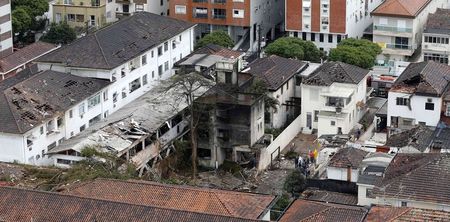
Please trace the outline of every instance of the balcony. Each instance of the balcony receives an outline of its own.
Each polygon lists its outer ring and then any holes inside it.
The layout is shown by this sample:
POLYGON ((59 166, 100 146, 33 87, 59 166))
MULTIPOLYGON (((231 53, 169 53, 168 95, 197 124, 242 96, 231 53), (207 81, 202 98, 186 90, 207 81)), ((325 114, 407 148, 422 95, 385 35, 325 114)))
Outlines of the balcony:
POLYGON ((211 0, 211 3, 218 4, 226 4, 226 0, 211 0))
POLYGON ((376 35, 398 36, 403 37, 413 37, 413 32, 412 28, 405 28, 389 26, 379 25, 373 25, 373 34, 376 35))
POLYGON ((414 52, 417 47, 416 45, 397 44, 391 43, 386 43, 382 50, 383 50, 383 54, 404 55, 402 56, 411 56, 414 52))
POLYGON ((206 3, 209 1, 207 0, 193 0, 194 3, 206 3))
POLYGON ((208 18, 208 14, 206 13, 195 13, 197 14, 193 14, 194 19, 195 18, 199 18, 204 19, 208 18))

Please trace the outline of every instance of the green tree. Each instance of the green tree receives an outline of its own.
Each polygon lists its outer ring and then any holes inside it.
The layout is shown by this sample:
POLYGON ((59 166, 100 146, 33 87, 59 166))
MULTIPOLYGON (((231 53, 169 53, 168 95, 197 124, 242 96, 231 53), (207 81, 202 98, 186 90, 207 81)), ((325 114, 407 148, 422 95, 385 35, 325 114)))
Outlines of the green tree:
POLYGON ((249 88, 248 91, 251 93, 259 94, 263 94, 264 95, 264 99, 265 109, 268 111, 269 108, 274 108, 272 109, 276 110, 278 109, 279 101, 267 95, 269 91, 265 82, 259 78, 255 78, 255 79, 252 84, 249 88))
POLYGON ((208 34, 199 40, 196 45, 196 48, 200 48, 209 44, 214 44, 225 47, 229 48, 234 46, 234 43, 230 36, 229 36, 227 32, 220 30, 216 31, 215 31, 208 34))
POLYGON ((30 28, 32 24, 32 19, 25 9, 23 7, 19 7, 12 11, 12 26, 14 33, 21 33, 25 32, 30 29, 30 28))
POLYGON ((76 33, 74 29, 70 27, 66 22, 58 24, 54 23, 52 24, 48 33, 41 37, 41 40, 47 42, 57 44, 67 44, 75 40, 76 38, 76 33))
POLYGON ((265 49, 265 53, 276 55, 287 58, 293 58, 297 59, 310 61, 315 62, 319 62, 323 54, 311 41, 305 41, 298 38, 292 37, 284 37, 276 40, 268 45, 265 49))
POLYGON ((42 27, 38 25, 41 23, 40 20, 37 20, 37 17, 42 15, 49 10, 49 4, 47 0, 12 0, 12 14, 13 32, 18 33, 22 36, 26 32, 36 27, 42 27))
POLYGON ((306 178, 299 170, 295 170, 291 172, 286 179, 284 185, 284 189, 289 193, 294 194, 292 195, 297 196, 302 192, 303 192, 306 187, 306 178))
POLYGON ((381 53, 381 49, 379 45, 368 40, 362 39, 360 40, 352 38, 343 40, 336 48, 330 50, 329 59, 332 61, 339 61, 358 66, 362 68, 368 69, 374 66, 375 62, 376 56, 381 53))

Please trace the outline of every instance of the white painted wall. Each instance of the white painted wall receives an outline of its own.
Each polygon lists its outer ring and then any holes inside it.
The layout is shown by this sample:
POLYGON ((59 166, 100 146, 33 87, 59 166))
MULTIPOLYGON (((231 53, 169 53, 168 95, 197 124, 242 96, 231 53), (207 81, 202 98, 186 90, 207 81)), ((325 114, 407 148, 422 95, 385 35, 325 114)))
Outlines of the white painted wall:
POLYGON ((400 207, 402 202, 406 202, 408 208, 409 207, 419 208, 426 209, 437 210, 450 211, 450 205, 440 203, 426 202, 411 200, 405 200, 394 198, 383 198, 377 197, 376 200, 376 204, 381 205, 387 205, 391 206, 400 207))
POLYGON ((257 101, 251 108, 250 132, 251 133, 250 144, 252 146, 260 139, 263 137, 264 133, 265 126, 264 125, 264 102, 262 98, 261 100, 257 101))
POLYGON ((402 93, 396 92, 388 92, 388 112, 387 125, 391 126, 391 116, 397 116, 405 118, 410 118, 415 119, 414 125, 420 122, 425 122, 427 126, 437 126, 440 119, 440 115, 442 104, 442 98, 438 97, 431 97, 415 95, 411 97, 411 94, 402 93), (411 111, 408 106, 404 106, 396 105, 396 97, 406 98, 410 97, 411 107, 411 111), (433 111, 429 110, 425 110, 425 104, 428 100, 429 98, 435 104, 433 111))
POLYGON ((257 44, 258 36, 255 40, 253 37, 253 24, 261 25, 261 33, 264 38, 270 30, 274 31, 276 25, 282 23, 284 19, 284 15, 285 11, 284 2, 283 0, 250 0, 250 42, 251 44, 250 49, 257 50, 257 44))
MULTIPOLYGON (((348 181, 347 174, 347 168, 339 168, 327 166, 327 177, 328 179, 344 181, 348 181)), ((351 169, 351 176, 350 181, 353 182, 357 182, 359 173, 359 170, 357 169, 351 169)))
POLYGON ((269 95, 271 97, 275 99, 279 102, 279 106, 278 104, 277 109, 278 110, 270 109, 271 121, 271 128, 279 128, 283 127, 286 123, 287 119, 287 115, 293 115, 293 113, 294 107, 289 107, 287 111, 286 107, 288 107, 281 104, 286 104, 287 99, 288 100, 292 100, 290 99, 295 96, 295 76, 294 76, 290 79, 277 90, 275 91, 271 91, 269 95), (283 90, 280 89, 283 88, 283 90))
POLYGON ((356 204, 363 206, 369 206, 372 204, 376 203, 376 199, 375 198, 371 198, 367 197, 367 192, 369 189, 373 189, 374 186, 372 185, 361 184, 357 184, 358 186, 358 203, 356 204))

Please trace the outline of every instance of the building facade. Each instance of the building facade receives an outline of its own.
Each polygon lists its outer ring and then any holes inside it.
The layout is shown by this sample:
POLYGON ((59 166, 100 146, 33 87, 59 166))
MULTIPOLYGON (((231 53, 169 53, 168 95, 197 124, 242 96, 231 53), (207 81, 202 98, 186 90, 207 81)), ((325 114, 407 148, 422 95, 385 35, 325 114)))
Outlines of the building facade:
POLYGON ((53 17, 53 22, 57 23, 66 22, 72 27, 79 27, 83 28, 90 27, 100 27, 108 23, 115 21, 115 17, 114 2, 107 0, 58 0, 53 3, 52 8, 53 17))
POLYGON ((450 66, 430 61, 427 62, 411 63, 398 78, 388 93, 388 113, 387 124, 390 129, 391 133, 403 130, 410 129, 419 124, 429 126, 437 126, 440 120, 443 106, 443 98, 449 84, 450 66))
POLYGON ((449 60, 450 48, 450 41, 449 43, 450 35, 450 9, 446 9, 438 8, 435 13, 429 15, 425 27, 423 34, 422 43, 422 59, 425 61, 434 61, 445 64, 450 64, 449 60))
POLYGON ((314 42, 318 48, 327 52, 332 48, 335 48, 342 39, 349 38, 358 38, 362 37, 364 30, 371 24, 372 20, 370 13, 376 7, 381 4, 382 0, 338 0, 334 1, 328 0, 286 0, 286 15, 285 19, 286 29, 289 33, 289 36, 296 37, 314 42))
POLYGON ((365 113, 363 107, 367 99, 367 79, 369 71, 355 66, 339 62, 327 62, 317 69, 309 76, 303 79, 301 86, 301 96, 302 100, 301 107, 302 124, 303 132, 308 133, 316 133, 319 137, 323 134, 348 134, 356 125, 359 120, 365 113))
POLYGON ((116 16, 118 19, 126 17, 132 15, 136 12, 144 11, 160 15, 164 15, 168 16, 169 14, 169 1, 167 0, 115 0, 116 5, 115 6, 115 10, 116 16))
POLYGON ((382 49, 382 54, 378 55, 377 59, 379 64, 387 65, 391 64, 395 61, 409 61, 414 60, 413 55, 416 51, 421 46, 423 30, 429 13, 434 13, 438 7, 439 8, 447 7, 447 0, 421 0, 412 2, 412 3, 399 0, 390 0, 384 2, 371 13, 373 17, 373 42, 379 44, 382 49))
POLYGON ((13 50, 13 37, 12 32, 11 11, 11 7, 10 0, 4 0, 0 1, 0 58, 12 54, 13 50))
POLYGON ((198 39, 211 32, 217 30, 224 30, 229 34, 236 44, 241 45, 246 45, 243 43, 249 43, 249 46, 243 46, 245 51, 248 49, 254 51, 258 48, 258 39, 274 39, 275 32, 281 29, 284 16, 284 10, 283 1, 277 0, 267 0, 263 1, 255 0, 174 0, 170 2, 170 15, 171 17, 180 19, 198 24, 195 37, 198 39))

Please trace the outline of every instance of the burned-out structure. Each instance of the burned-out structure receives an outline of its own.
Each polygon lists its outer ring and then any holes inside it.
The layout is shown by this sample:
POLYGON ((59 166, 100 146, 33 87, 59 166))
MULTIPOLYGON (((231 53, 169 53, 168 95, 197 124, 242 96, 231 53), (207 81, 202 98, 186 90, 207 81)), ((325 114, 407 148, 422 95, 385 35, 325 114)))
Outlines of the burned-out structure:
POLYGON ((196 114, 199 122, 197 128, 199 160, 200 164, 209 167, 217 167, 222 164, 225 159, 240 162, 250 162, 255 160, 255 151, 251 148, 264 137, 264 95, 252 92, 253 77, 248 74, 238 72, 238 59, 228 58, 217 62, 215 66, 215 72, 214 77, 216 81, 216 85, 210 89, 201 97, 196 100, 196 114))

